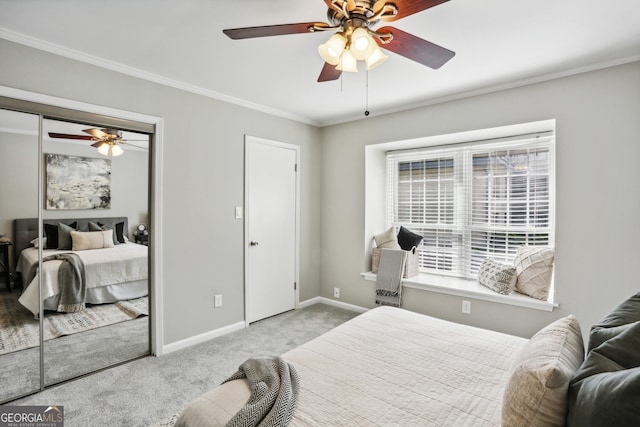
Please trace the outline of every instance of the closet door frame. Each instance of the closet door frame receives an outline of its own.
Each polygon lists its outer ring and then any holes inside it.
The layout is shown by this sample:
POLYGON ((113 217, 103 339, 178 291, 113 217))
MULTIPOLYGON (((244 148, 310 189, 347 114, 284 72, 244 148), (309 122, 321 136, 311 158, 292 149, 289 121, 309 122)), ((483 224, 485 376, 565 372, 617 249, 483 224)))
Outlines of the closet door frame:
MULTIPOLYGON (((43 148, 43 122, 45 118, 67 121, 86 122, 107 127, 119 127, 150 134, 149 161, 149 202, 150 238, 153 243, 149 248, 150 310, 150 350, 152 355, 159 356, 163 354, 162 306, 163 302, 162 281, 162 178, 163 130, 164 120, 158 117, 101 106, 0 86, 0 108, 37 115, 39 116, 38 143, 38 206, 39 236, 43 231, 43 179, 44 175, 43 148)), ((43 391, 45 382, 44 373, 43 320, 41 316, 40 321, 40 389, 35 391, 43 391)), ((42 299, 40 299, 40 312, 42 312, 42 299)), ((41 263, 42 253, 40 248, 39 257, 41 263)))

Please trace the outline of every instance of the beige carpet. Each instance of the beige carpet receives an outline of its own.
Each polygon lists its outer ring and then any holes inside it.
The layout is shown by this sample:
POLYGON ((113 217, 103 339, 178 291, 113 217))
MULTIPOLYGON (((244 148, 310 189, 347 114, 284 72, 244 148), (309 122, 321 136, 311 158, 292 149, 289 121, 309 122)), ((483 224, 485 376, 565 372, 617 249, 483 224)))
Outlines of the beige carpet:
MULTIPOLYGON (((148 300, 146 296, 137 299, 108 304, 88 306, 85 310, 77 313, 57 313, 46 311, 44 318, 44 339, 49 340, 60 336, 73 334, 125 321, 131 320, 143 315, 148 315, 148 300)), ((32 347, 39 346, 39 324, 32 314, 17 301, 19 296, 15 293, 0 292, 0 355, 32 347)))

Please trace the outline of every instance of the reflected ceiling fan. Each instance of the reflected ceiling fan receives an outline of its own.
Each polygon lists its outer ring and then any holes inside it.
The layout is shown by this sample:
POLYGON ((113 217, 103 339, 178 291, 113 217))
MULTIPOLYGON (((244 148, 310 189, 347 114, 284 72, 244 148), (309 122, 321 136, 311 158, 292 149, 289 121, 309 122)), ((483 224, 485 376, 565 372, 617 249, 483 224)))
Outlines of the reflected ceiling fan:
POLYGON ((312 22, 227 29, 223 30, 224 34, 233 39, 241 39, 323 31, 337 31, 327 42, 318 47, 318 51, 325 63, 317 82, 336 80, 341 76, 342 71, 357 72, 357 60, 365 60, 367 71, 379 65, 387 59, 381 48, 395 53, 434 69, 438 69, 454 56, 454 52, 391 26, 386 26, 373 30, 379 21, 392 22, 449 1, 447 0, 324 0, 328 7, 327 17, 331 24, 320 22, 312 22))
POLYGON ((145 150, 147 148, 129 143, 132 141, 148 141, 147 139, 135 140, 126 140, 122 138, 122 131, 114 128, 104 128, 102 129, 92 128, 90 129, 85 129, 82 131, 90 135, 84 135, 66 134, 50 132, 48 133, 49 137, 54 138, 70 139, 96 141, 90 146, 97 148, 98 153, 108 156, 121 156, 125 151, 119 146, 126 143, 134 147, 145 150))

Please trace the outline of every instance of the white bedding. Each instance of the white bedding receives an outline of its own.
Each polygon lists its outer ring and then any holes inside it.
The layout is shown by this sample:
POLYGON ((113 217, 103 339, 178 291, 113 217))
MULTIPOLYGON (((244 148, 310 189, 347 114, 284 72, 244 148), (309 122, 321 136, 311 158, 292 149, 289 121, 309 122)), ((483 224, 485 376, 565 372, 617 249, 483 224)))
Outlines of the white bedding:
MULTIPOLYGON (((129 242, 108 248, 80 251, 58 250, 43 250, 43 258, 54 254, 72 252, 80 256, 85 266, 87 294, 97 299, 102 295, 114 289, 122 296, 133 298, 146 295, 148 272, 148 247, 129 242), (117 288, 117 284, 132 283, 132 292, 117 288)), ((43 263, 42 298, 46 301, 53 299, 60 293, 57 270, 62 261, 53 260, 43 263)), ((37 316, 39 310, 38 287, 38 274, 36 274, 19 299, 20 303, 37 316)), ((21 252, 16 270, 21 273, 24 279, 28 273, 30 266, 38 261, 38 248, 27 248, 21 252)), ((104 302, 114 302, 112 301, 93 301, 87 300, 91 303, 104 302)))
MULTIPOLYGON (((299 401, 291 426, 337 426, 500 426, 503 391, 514 359, 527 340, 522 338, 453 323, 395 308, 380 307, 369 311, 323 335, 282 355, 298 369, 301 383, 299 401)), ((192 402, 181 415, 176 426, 223 425, 249 398, 249 389, 238 380, 220 386, 192 402)))

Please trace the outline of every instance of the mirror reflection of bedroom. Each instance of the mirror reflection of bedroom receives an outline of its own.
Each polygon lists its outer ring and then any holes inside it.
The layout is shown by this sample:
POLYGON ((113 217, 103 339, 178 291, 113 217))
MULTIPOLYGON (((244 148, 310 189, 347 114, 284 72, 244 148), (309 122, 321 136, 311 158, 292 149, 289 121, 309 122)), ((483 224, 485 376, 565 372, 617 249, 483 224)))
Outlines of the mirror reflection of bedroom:
POLYGON ((0 402, 5 402, 59 382, 150 354, 149 329, 148 232, 149 216, 149 135, 87 123, 74 123, 48 119, 42 119, 42 151, 39 147, 39 116, 0 109, 0 264, 0 384, 0 402))

